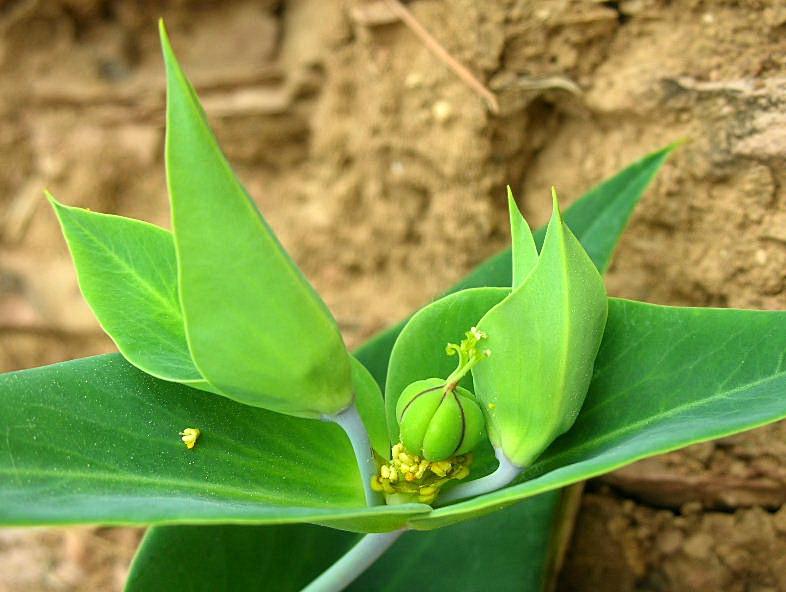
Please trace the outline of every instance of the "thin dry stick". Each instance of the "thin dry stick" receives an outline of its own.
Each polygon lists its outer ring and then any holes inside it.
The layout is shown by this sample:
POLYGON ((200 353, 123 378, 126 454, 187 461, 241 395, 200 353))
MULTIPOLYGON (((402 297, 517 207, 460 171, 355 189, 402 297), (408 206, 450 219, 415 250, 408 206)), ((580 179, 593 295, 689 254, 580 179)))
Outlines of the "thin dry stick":
POLYGON ((486 101, 491 111, 495 114, 499 112, 499 104, 495 95, 482 83, 475 76, 471 71, 457 60, 419 23, 411 12, 398 0, 384 0, 390 9, 423 43, 433 54, 447 65, 457 76, 486 101))

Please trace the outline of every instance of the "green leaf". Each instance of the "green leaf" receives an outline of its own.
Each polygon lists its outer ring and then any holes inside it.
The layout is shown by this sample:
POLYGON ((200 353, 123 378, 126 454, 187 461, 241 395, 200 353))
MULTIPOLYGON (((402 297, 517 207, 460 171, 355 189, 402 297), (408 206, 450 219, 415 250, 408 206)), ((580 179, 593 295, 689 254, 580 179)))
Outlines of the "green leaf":
POLYGON ((335 414, 352 403, 351 362, 334 319, 322 301, 282 248, 220 150, 193 89, 178 64, 162 24, 161 38, 167 75, 167 115, 166 164, 179 276, 180 296, 190 352, 201 374, 223 394, 243 403, 297 416, 312 417, 335 414))
POLYGON ((529 274, 534 268, 538 259, 538 251, 530 228, 517 206, 510 187, 508 187, 508 203, 511 234, 512 278, 512 287, 517 287, 522 284, 529 274))
POLYGON ((177 265, 172 237, 166 230, 141 221, 93 212, 63 205, 47 194, 58 218, 74 261, 81 291, 102 326, 116 344, 121 353, 135 366, 156 377, 209 390, 208 386, 193 364, 186 341, 176 284, 177 265))
MULTIPOLYGON (((218 591, 274 589, 278 592, 298 592, 358 541, 358 535, 306 525, 281 526, 169 526, 150 529, 134 559, 125 592, 151 592, 177 590, 203 590, 218 591)), ((434 531, 406 533, 347 590, 388 592, 461 590, 532 591, 545 589, 550 553, 554 540, 552 526, 560 511, 560 495, 551 492, 481 519, 434 531)))
POLYGON ((572 429, 553 443, 513 486, 410 519, 414 528, 433 529, 496 510, 519 500, 600 475, 641 459, 754 428, 786 417, 786 312, 674 308, 610 298, 608 320, 587 399, 572 429))
MULTIPOLYGON (((446 378, 455 368, 455 358, 444 354, 446 343, 459 343, 467 330, 510 293, 510 288, 472 288, 448 295, 422 309, 415 314, 398 337, 392 352, 385 392, 385 410, 391 439, 397 442, 400 436, 396 416, 396 406, 399 397, 406 386, 413 382, 430 378, 446 378)), ((459 385, 472 390, 471 376, 466 376, 459 385)))
POLYGON ((332 423, 291 417, 243 405, 175 383, 158 380, 129 365, 120 355, 113 354, 1 375, 0 386, 0 525, 25 525, 88 523, 114 524, 235 523, 313 522, 357 531, 385 531, 401 527, 409 516, 431 509, 423 505, 366 508, 357 465, 349 442, 340 428, 332 423), (177 434, 188 426, 203 431, 193 450, 187 450, 177 434))
POLYGON ((360 361, 352 357, 352 378, 358 411, 369 435, 374 450, 383 458, 388 458, 390 451, 390 443, 386 423, 384 404, 381 390, 370 373, 360 361))
MULTIPOLYGON (((82 292, 104 328, 127 360, 142 370, 158 378, 181 383, 208 391, 214 390, 198 373, 188 351, 177 292, 177 275, 175 251, 171 234, 165 230, 141 221, 65 206, 48 196, 59 219, 74 259, 82 292)), ((352 379, 360 414, 371 436, 374 447, 381 455, 388 455, 389 445, 381 393, 373 378, 359 361, 352 359, 352 379)))
MULTIPOLYGON (((613 181, 605 183, 589 193, 565 213, 566 217, 578 238, 593 237, 583 243, 590 253, 597 253, 605 248, 610 250, 605 257, 595 257, 594 261, 610 260, 611 253, 607 237, 615 237, 610 247, 613 247, 629 216, 642 194, 645 184, 640 183, 642 179, 649 180, 665 160, 672 147, 668 147, 636 163, 618 175, 613 181), (599 249, 593 248, 592 241, 598 241, 599 249), (606 193, 602 188, 614 189, 612 193, 606 193)), ((358 350, 357 357, 369 368, 380 385, 384 385, 389 355, 397 336, 403 327, 401 323, 374 338, 358 350)), ((490 285, 510 285, 511 263, 510 250, 491 259, 477 268, 469 278, 453 288, 459 291, 463 286, 490 285)), ((249 543, 230 545, 215 541, 213 527, 201 526, 182 527, 189 530, 189 548, 195 548, 196 543, 205 542, 217 549, 225 549, 225 558, 236 557, 240 552, 249 551, 249 543)), ((150 531, 135 563, 132 576, 137 573, 166 574, 163 563, 159 563, 151 570, 147 569, 149 559, 156 556, 161 547, 154 546, 152 552, 144 554, 147 545, 156 540, 158 534, 181 529, 181 527, 158 527, 150 531)), ((333 554, 326 563, 343 553, 345 548, 335 543, 335 537, 348 535, 335 531, 329 531, 333 542, 329 547, 333 554)), ((261 527, 230 526, 226 527, 214 527, 233 531, 244 529, 255 531, 261 527)), ((488 308, 503 298, 509 292, 502 290, 497 293, 498 300, 492 301, 488 308)), ((185 553, 191 557, 203 557, 204 553, 191 552, 187 548, 185 553)), ((189 566, 188 573, 201 562, 182 563, 189 566)), ((211 564, 207 563, 206 573, 213 573, 211 564)), ((480 524, 480 520, 466 523, 466 526, 480 524)), ((532 524, 543 524, 537 517, 532 520, 532 524)), ((178 563, 178 559, 169 564, 169 570, 178 563)), ((301 534, 295 534, 295 540, 301 540, 301 534)), ((313 576, 323 568, 319 567, 313 571, 313 576)), ((542 228, 538 239, 544 237, 542 228)), ((257 538, 255 532, 249 540, 257 538)), ((522 504, 516 508, 528 507, 522 504)), ((541 543, 539 550, 545 549, 541 543)), ((311 556, 321 556, 316 552, 311 556)), ((447 529, 439 532, 451 532, 447 529)), ((156 589, 143 587, 138 589, 156 589)), ((444 369, 450 371, 452 366, 444 369)))
MULTIPOLYGON (((614 250, 631 215, 647 187, 672 152, 679 144, 675 143, 654 152, 633 163, 613 177, 597 185, 565 210, 564 219, 600 271, 605 271, 611 260, 614 250)), ((512 258, 511 249, 507 249, 482 263, 447 292, 456 292, 466 288, 495 286, 512 287, 512 258)), ((403 321, 371 339, 366 346, 361 347, 356 353, 370 371, 380 385, 384 384, 389 359, 384 356, 365 356, 365 348, 384 348, 389 354, 406 321, 403 321)), ((533 233, 536 245, 541 246, 545 235, 545 226, 533 233)))
POLYGON ((545 590, 554 535, 554 527, 560 512, 560 494, 551 493, 533 498, 515 506, 475 520, 432 531, 406 533, 376 562, 349 587, 348 591, 404 592, 410 590, 425 592, 492 590, 496 592, 545 590))
POLYGON ((124 592, 201 592, 272 590, 279 592, 298 592, 348 550, 360 537, 356 534, 310 525, 239 526, 235 525, 187 526, 160 526, 148 530, 133 561, 124 592))
MULTIPOLYGON (((290 549, 294 541, 316 541, 319 532, 327 537, 327 543, 310 545, 303 561, 324 558, 324 566, 304 565, 302 573, 286 570, 288 580, 275 576, 282 590, 295 590, 315 576, 355 542, 350 535, 337 531, 299 531, 290 538, 282 538, 286 543, 270 547, 261 544, 261 552, 254 549, 254 541, 265 541, 262 533, 271 527, 232 526, 222 527, 164 527, 150 529, 132 567, 128 591, 170 589, 172 583, 193 582, 196 590, 201 582, 211 589, 222 589, 217 582, 214 587, 210 578, 220 574, 226 578, 224 589, 242 588, 244 580, 233 586, 236 576, 248 573, 246 567, 236 566, 232 560, 239 558, 247 565, 258 566, 263 560, 262 555, 271 557, 269 567, 286 566, 288 560, 270 554, 272 549, 290 549), (180 547, 177 543, 187 532, 189 547, 180 547), (164 586, 156 589, 154 580, 160 575, 164 586), (210 549, 220 554, 214 561, 210 549)), ((670 146, 643 159, 592 191, 566 211, 565 216, 596 262, 609 262, 612 248, 642 194, 646 184, 663 163, 673 147, 670 146)), ((356 355, 371 372, 380 385, 384 385, 389 356, 404 322, 374 337, 357 351, 356 355)), ((484 528, 483 518, 427 534, 450 536, 457 528, 480 528, 480 534, 517 532, 522 536, 528 536, 547 522, 552 526, 556 519, 538 515, 534 508, 526 502, 487 518, 504 517, 520 509, 525 528, 510 528, 510 522, 504 522, 505 529, 491 530, 484 528)), ((511 255, 508 251, 492 258, 477 268, 469 278, 453 288, 490 285, 511 285, 511 255)), ((533 563, 542 562, 548 548, 540 542, 530 552, 514 554, 516 560, 508 565, 509 570, 521 566, 534 579, 542 573, 533 563)), ((434 361, 445 364, 440 368, 412 372, 422 376, 452 371, 451 359, 438 357, 434 361)), ((507 295, 509 290, 497 290, 496 298, 485 295, 489 302, 479 306, 480 316, 507 295)), ((434 339, 434 346, 424 344, 425 351, 461 336, 459 327, 447 337, 434 339)), ((401 539, 397 545, 409 547, 422 541, 413 534, 401 539)), ((400 391, 411 378, 403 375, 398 379, 400 391)), ((550 492, 535 498, 544 502, 559 492, 550 492)), ((462 553, 460 566, 474 556, 462 553)), ((315 528, 289 525, 288 529, 315 528)), ((497 555, 504 557, 505 544, 497 555)), ((545 231, 541 229, 538 234, 541 242, 545 231)), ((466 323, 458 318, 458 326, 463 327, 466 323)), ((512 589, 528 589, 521 584, 512 589)), ((379 561, 387 562, 388 554, 379 561)))
POLYGON ((602 278, 579 242, 562 221, 555 193, 553 201, 553 214, 537 264, 524 283, 481 318, 476 327, 487 335, 481 346, 490 350, 491 356, 472 369, 476 398, 483 404, 490 439, 495 448, 500 448, 511 462, 520 467, 529 466, 552 441, 571 427, 583 403, 593 371, 593 365, 603 334, 607 312, 607 298, 602 278))

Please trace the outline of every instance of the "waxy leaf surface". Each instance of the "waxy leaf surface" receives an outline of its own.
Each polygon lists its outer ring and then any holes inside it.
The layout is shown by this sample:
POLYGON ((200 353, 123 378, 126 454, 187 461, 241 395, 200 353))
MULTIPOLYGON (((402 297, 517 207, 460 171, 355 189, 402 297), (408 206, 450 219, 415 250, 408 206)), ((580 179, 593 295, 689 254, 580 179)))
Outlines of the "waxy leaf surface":
POLYGON ((114 341, 121 352, 135 366, 156 377, 209 389, 191 360, 185 335, 177 290, 177 263, 171 234, 165 230, 145 222, 62 205, 50 197, 72 255, 82 293, 104 329, 114 341))
POLYGON ((195 93, 181 69, 162 27, 162 42, 167 74, 167 114, 166 165, 178 266, 180 295, 189 347, 198 370, 220 393, 243 403, 302 417, 318 417, 339 412, 352 402, 350 359, 330 312, 279 243, 220 150, 195 93))
MULTIPOLYGON (((163 592, 173 590, 202 590, 221 591, 274 589, 278 592, 297 592, 314 579, 360 539, 358 535, 309 525, 283 525, 279 526, 164 526, 149 530, 133 563, 125 592, 163 592)), ((492 590, 499 592, 535 591, 544 589, 554 537, 552 525, 560 510, 560 494, 552 493, 536 497, 512 508, 472 521, 433 531, 406 533, 347 590, 389 592, 463 590, 492 590)))
POLYGON ((588 388, 606 320, 607 300, 602 278, 579 242, 563 222, 555 196, 553 214, 537 264, 521 285, 477 322, 478 328, 487 335, 480 346, 491 351, 491 356, 473 368, 474 392, 486 415, 489 437, 494 446, 501 449, 512 463, 520 467, 528 466, 556 437, 570 428, 580 409, 588 388))
POLYGON ((199 526, 193 525, 163 526, 149 529, 133 561, 124 592, 208 592, 260 591, 298 592, 340 557, 360 539, 358 534, 312 525, 295 524, 263 526, 220 525, 199 526))
POLYGON ((391 530, 402 526, 409 515, 430 510, 424 505, 365 507, 363 488, 349 441, 339 427, 329 422, 290 417, 245 405, 175 383, 160 381, 129 365, 119 354, 113 354, 0 375, 0 525, 26 525, 83 523, 126 524, 314 522, 357 531, 391 530), (177 433, 187 427, 198 427, 202 433, 193 450, 187 450, 177 433))

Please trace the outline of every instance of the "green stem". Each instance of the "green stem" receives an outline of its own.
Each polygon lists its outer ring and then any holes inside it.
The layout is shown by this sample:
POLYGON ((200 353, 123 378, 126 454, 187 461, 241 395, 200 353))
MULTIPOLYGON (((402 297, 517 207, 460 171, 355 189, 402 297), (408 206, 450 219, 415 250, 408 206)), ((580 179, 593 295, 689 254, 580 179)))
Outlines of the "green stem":
POLYGON ((345 432, 350 440, 357 462, 364 488, 366 502, 368 506, 382 505, 385 501, 382 495, 371 488, 371 480, 377 471, 377 467, 368 433, 359 413, 355 401, 351 405, 336 415, 325 416, 324 419, 338 424, 345 432))
POLYGON ((480 341, 486 338, 486 335, 473 326, 469 331, 465 333, 466 338, 458 344, 449 343, 446 348, 447 355, 458 355, 458 360, 457 367, 446 380, 446 392, 450 390, 454 390, 463 377, 468 373, 481 361, 491 355, 489 350, 478 351, 477 346, 480 341))
POLYGON ((481 478, 461 484, 447 491, 438 498, 439 505, 495 491, 507 485, 512 481, 523 471, 523 467, 519 467, 510 461, 501 449, 495 447, 495 455, 499 462, 498 468, 491 474, 481 478))
POLYGON ((351 549, 329 568, 302 590, 302 592, 339 592, 347 587, 389 548, 406 529, 391 532, 366 535, 351 549))
POLYGON ((481 354, 471 357, 467 360, 463 361, 463 364, 453 371, 446 381, 448 385, 458 385, 462 378, 468 373, 480 362, 484 360, 487 356, 483 354, 481 354))

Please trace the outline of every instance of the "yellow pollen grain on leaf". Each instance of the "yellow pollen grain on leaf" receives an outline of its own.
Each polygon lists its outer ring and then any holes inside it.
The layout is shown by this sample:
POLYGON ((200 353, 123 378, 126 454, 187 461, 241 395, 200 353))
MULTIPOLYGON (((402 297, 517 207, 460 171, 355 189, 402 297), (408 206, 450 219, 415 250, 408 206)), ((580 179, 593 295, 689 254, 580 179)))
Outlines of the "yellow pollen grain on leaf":
POLYGON ((193 449, 201 433, 201 431, 197 428, 186 428, 181 432, 179 432, 182 441, 188 449, 193 449))

